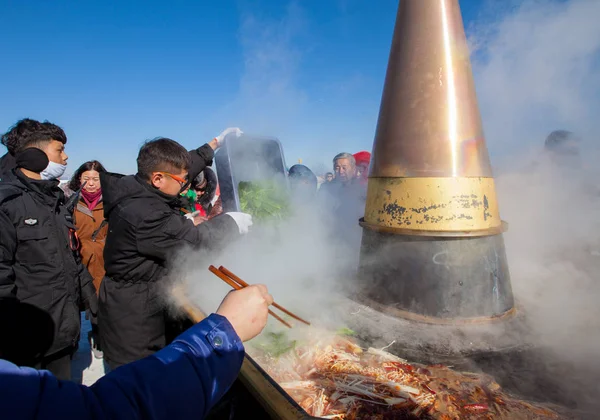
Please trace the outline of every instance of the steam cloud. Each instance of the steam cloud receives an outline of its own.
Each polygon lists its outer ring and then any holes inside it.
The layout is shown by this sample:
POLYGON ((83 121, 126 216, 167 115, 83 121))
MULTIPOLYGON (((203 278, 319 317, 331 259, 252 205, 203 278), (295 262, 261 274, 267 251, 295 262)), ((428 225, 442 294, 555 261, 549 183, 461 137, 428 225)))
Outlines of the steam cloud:
POLYGON ((600 53, 600 29, 593 19, 600 13, 600 2, 582 0, 565 2, 535 1, 526 2, 495 23, 473 28, 470 40, 475 49, 474 70, 488 146, 496 167, 497 189, 502 217, 511 224, 505 238, 514 294, 528 315, 532 328, 528 340, 543 347, 565 365, 551 368, 565 379, 561 391, 572 396, 579 408, 599 407, 595 400, 600 391, 596 380, 600 367, 597 356, 600 345, 599 273, 600 265, 600 191, 597 180, 598 143, 600 127, 596 114, 599 107, 600 79, 598 72, 600 53), (542 150, 545 137, 555 129, 569 129, 581 137, 581 161, 572 165, 560 165, 542 150))
MULTIPOLYGON (((600 13, 600 3, 582 0, 569 2, 528 2, 496 24, 474 45, 480 45, 479 53, 487 58, 474 62, 474 70, 487 138, 492 157, 498 156, 497 179, 499 199, 502 215, 511 225, 505 236, 514 290, 530 309, 547 310, 548 330, 558 339, 563 333, 571 335, 590 326, 586 318, 599 312, 585 303, 598 297, 597 265, 600 261, 597 256, 600 195, 596 178, 597 170, 592 163, 597 156, 600 128, 597 117, 600 80, 597 67, 600 50, 600 29, 592 17, 600 13), (561 168, 542 150, 545 137, 554 129, 570 129, 582 137, 582 161, 575 167, 561 168)), ((597 347, 599 334, 580 336, 579 346, 570 343, 570 347, 597 347)), ((471 39, 477 39, 477 30, 471 39)))
MULTIPOLYGON (((600 372, 597 354, 600 347, 600 280, 600 189, 597 182, 598 141, 600 122, 596 115, 600 104, 600 25, 596 22, 600 12, 600 2, 592 0, 528 1, 503 13, 493 21, 471 27, 468 33, 473 50, 472 62, 488 146, 495 167, 501 215, 511 225, 505 239, 514 295, 529 317, 532 328, 527 340, 545 348, 577 371, 564 386, 564 391, 573 394, 579 407, 590 407, 600 390, 592 372, 600 372), (544 138, 554 129, 569 129, 582 137, 582 163, 568 169, 556 164, 543 150, 544 138)), ((313 218, 314 203, 306 203, 306 208, 297 207, 298 214, 290 224, 248 237, 207 263, 224 265, 248 281, 266 283, 277 301, 311 320, 325 317, 329 321, 344 323, 326 310, 330 296, 335 293, 349 268, 356 268, 357 261, 345 257, 325 218, 313 218)), ((266 86, 285 106, 302 105, 311 99, 302 92, 286 88, 288 67, 273 57, 292 53, 283 44, 275 43, 271 55, 246 56, 249 69, 243 81, 249 115, 257 115, 251 100, 266 86)), ((188 256, 182 269, 194 300, 206 311, 214 310, 229 288, 208 272, 197 256, 188 256)), ((261 124, 267 126, 276 115, 261 115, 261 124)), ((256 27, 256 21, 245 21, 243 32, 256 27)), ((260 32, 255 40, 271 39, 268 32, 260 32)), ((301 13, 294 4, 289 13, 301 13)), ((246 50, 258 52, 249 43, 246 50)), ((282 121, 272 121, 272 128, 282 121)), ((294 54, 289 60, 300 60, 294 54)))

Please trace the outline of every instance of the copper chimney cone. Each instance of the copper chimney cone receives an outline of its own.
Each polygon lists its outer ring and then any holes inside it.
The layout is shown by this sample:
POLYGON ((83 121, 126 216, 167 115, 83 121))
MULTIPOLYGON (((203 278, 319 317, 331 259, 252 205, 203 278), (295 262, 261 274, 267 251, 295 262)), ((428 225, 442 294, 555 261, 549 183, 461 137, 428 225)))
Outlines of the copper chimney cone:
POLYGON ((504 226, 500 217, 491 166, 483 132, 469 58, 469 53, 458 0, 400 0, 374 144, 363 227, 360 268, 361 299, 398 317, 436 323, 485 322, 512 314, 514 304, 502 233, 504 226))

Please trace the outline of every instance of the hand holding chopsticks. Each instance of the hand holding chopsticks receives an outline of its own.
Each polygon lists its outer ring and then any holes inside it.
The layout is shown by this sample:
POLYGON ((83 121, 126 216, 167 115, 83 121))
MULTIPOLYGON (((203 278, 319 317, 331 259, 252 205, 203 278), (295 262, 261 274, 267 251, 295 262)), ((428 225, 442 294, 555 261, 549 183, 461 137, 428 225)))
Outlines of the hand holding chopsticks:
MULTIPOLYGON (((248 283, 247 283, 233 273, 222 266, 218 269, 211 265, 209 268, 210 271, 234 289, 239 290, 248 287, 248 283)), ((286 314, 291 317, 297 320, 306 324, 306 325, 310 325, 310 323, 299 317, 281 306, 274 302, 273 301, 273 306, 286 314)), ((292 326, 276 314, 273 311, 269 310, 269 314, 279 321, 288 328, 292 328, 292 326)))
MULTIPOLYGON (((268 293, 268 289, 263 285, 252 285, 252 286, 227 294, 217 309, 216 314, 223 316, 228 320, 242 342, 248 341, 261 333, 266 325, 268 316, 268 308, 273 302, 272 296, 268 293)), ((190 319, 197 323, 201 322, 207 315, 188 298, 184 285, 177 285, 171 291, 171 296, 176 304, 187 314, 190 319)))

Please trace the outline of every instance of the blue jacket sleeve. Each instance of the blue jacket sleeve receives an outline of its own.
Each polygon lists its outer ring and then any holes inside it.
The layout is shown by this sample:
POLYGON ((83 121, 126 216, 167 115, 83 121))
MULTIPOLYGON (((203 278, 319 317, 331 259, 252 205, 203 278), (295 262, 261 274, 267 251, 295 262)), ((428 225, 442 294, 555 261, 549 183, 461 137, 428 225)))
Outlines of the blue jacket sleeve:
POLYGON ((80 419, 152 419, 203 418, 234 382, 241 368, 244 355, 243 344, 226 318, 213 314, 182 334, 171 344, 155 354, 137 362, 122 366, 99 380, 90 387, 56 379, 50 372, 18 367, 4 360, 0 360, 0 403, 3 418, 18 419, 80 419))

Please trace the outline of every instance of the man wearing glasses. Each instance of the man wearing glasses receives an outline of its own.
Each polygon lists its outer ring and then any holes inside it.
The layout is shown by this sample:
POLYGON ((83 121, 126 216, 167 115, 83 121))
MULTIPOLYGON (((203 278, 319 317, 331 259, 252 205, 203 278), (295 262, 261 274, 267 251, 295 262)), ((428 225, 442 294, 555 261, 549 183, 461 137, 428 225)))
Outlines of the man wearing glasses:
POLYGON ((99 291, 99 313, 98 318, 100 342, 104 352, 104 358, 111 369, 141 359, 161 349, 181 332, 181 324, 166 313, 169 286, 167 276, 171 261, 175 261, 176 253, 186 246, 195 249, 212 250, 221 248, 235 237, 247 232, 252 221, 250 216, 242 213, 228 213, 197 226, 180 214, 181 196, 189 187, 189 171, 193 160, 201 160, 201 166, 196 161, 194 167, 210 165, 215 149, 221 146, 227 135, 241 136, 240 129, 227 129, 213 140, 195 151, 189 152, 179 144, 171 139, 161 138, 150 141, 141 147, 137 160, 138 171, 136 175, 101 174, 105 214, 109 227, 104 253, 106 274, 99 291))

